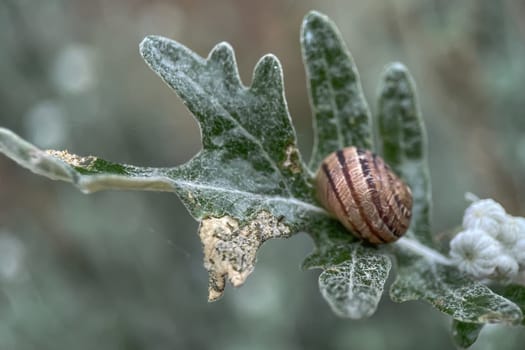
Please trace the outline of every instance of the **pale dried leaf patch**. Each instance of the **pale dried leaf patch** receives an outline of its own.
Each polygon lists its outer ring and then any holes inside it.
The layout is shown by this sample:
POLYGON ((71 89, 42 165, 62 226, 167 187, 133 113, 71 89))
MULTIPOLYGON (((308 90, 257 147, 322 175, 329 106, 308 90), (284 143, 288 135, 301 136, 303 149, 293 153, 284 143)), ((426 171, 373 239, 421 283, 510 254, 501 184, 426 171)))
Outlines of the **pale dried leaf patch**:
POLYGON ((88 156, 84 157, 69 153, 67 150, 45 150, 46 153, 57 158, 67 163, 72 166, 77 167, 87 168, 91 166, 97 159, 96 157, 92 156, 88 156))
POLYGON ((219 218, 213 217, 203 219, 199 231, 199 235, 203 244, 204 254, 204 265, 209 273, 209 301, 214 301, 221 297, 224 293, 226 278, 235 287, 241 286, 253 270, 256 262, 256 255, 259 248, 265 241, 271 238, 283 238, 289 236, 291 232, 289 227, 267 211, 261 211, 255 215, 254 219, 242 224, 237 220, 229 216, 224 216, 219 218))
POLYGON ((288 169, 294 174, 300 173, 302 170, 302 165, 301 165, 299 152, 296 146, 294 145, 289 145, 286 149, 286 158, 284 162, 283 163, 283 167, 288 169))

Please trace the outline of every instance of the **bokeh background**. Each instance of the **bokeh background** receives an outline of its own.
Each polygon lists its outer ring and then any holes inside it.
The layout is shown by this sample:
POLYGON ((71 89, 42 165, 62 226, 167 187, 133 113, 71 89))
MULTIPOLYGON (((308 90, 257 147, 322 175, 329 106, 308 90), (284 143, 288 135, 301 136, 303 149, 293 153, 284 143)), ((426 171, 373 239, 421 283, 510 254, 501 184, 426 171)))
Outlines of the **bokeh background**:
MULTIPOLYGON (((299 30, 303 16, 312 8, 326 13, 337 23, 356 61, 372 110, 379 75, 387 62, 403 61, 416 79, 429 136, 434 200, 434 229, 437 234, 459 224, 466 204, 464 193, 468 191, 500 201, 512 215, 525 215, 525 96, 525 4, 521 1, 389 0, 385 1, 245 0, 164 0, 60 1, 0 0, 0 123, 44 148, 55 148, 143 166, 171 166, 185 162, 200 149, 198 126, 180 101, 143 62, 138 53, 138 44, 146 34, 159 34, 176 39, 205 57, 217 42, 229 41, 235 49, 242 78, 249 85, 253 67, 261 55, 271 52, 279 56, 284 69, 287 99, 304 157, 309 157, 312 141, 312 126, 299 42, 299 30)), ((452 349, 448 319, 424 303, 393 304, 385 296, 377 313, 368 320, 354 321, 336 318, 317 290, 317 271, 300 272, 299 265, 313 245, 304 233, 287 240, 269 242, 261 249, 255 272, 241 289, 228 288, 222 301, 207 303, 207 275, 202 265, 202 254, 195 223, 174 194, 110 192, 83 195, 71 186, 36 176, 0 155, 0 349, 373 349, 452 349)), ((525 338, 523 328, 487 327, 474 349, 523 349, 525 338)))

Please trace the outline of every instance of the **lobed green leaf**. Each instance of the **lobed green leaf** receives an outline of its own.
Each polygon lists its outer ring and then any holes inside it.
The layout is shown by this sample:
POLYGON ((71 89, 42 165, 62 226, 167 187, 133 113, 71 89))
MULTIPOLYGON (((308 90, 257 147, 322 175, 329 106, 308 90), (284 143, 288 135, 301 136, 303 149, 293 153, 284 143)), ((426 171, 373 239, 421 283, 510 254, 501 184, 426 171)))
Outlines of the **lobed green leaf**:
POLYGON ((305 66, 309 90, 309 96, 314 118, 314 146, 309 166, 312 171, 316 171, 324 158, 329 154, 344 147, 354 146, 366 149, 373 149, 372 139, 371 116, 361 86, 357 69, 353 60, 335 24, 326 16, 313 10, 304 18, 301 34, 302 55, 305 66))
POLYGON ((232 48, 227 43, 221 43, 214 48, 207 59, 203 59, 182 45, 170 39, 150 35, 141 43, 140 50, 146 62, 181 98, 198 121, 201 129, 203 146, 201 153, 181 169, 183 176, 225 187, 229 187, 260 195, 274 195, 311 201, 312 189, 308 183, 308 174, 305 170, 297 146, 296 138, 284 97, 281 66, 276 57, 269 54, 260 60, 254 71, 251 88, 246 88, 240 81, 232 48), (233 174, 231 169, 237 169, 239 173, 233 174))
POLYGON ((0 136, 0 149, 22 165, 42 175, 71 182, 85 192, 107 189, 138 189, 172 191, 177 193, 191 214, 201 222, 199 233, 205 249, 205 265, 210 273, 210 299, 214 300, 222 295, 226 279, 236 286, 241 285, 253 270, 258 249, 265 240, 272 238, 285 237, 330 220, 325 210, 316 205, 310 180, 310 175, 303 163, 297 147, 296 138, 284 97, 281 66, 273 55, 262 57, 255 69, 251 88, 241 85, 232 48, 227 44, 218 44, 205 60, 179 43, 165 38, 153 36, 145 38, 140 47, 141 53, 148 64, 181 98, 198 120, 201 129, 203 149, 187 163, 176 167, 159 169, 116 164, 93 157, 82 157, 59 151, 50 152, 42 151, 13 134, 4 130, 0 136))
POLYGON ((451 328, 452 328, 452 335, 454 343, 460 348, 467 348, 474 344, 478 337, 484 325, 477 323, 469 323, 453 320, 451 328))
MULTIPOLYGON (((521 310, 525 316, 525 286, 518 284, 511 284, 502 288, 498 288, 497 291, 499 294, 515 303, 521 310)), ((521 325, 525 326, 525 318, 521 321, 521 325)))
POLYGON ((378 117, 380 148, 385 160, 407 183, 411 188, 413 197, 412 220, 410 227, 410 231, 407 236, 414 238, 429 246, 433 246, 430 224, 431 202, 431 188, 428 164, 426 132, 416 96, 415 85, 406 67, 399 63, 394 63, 387 66, 382 76, 379 90, 378 107, 378 117))
POLYGON ((472 280, 458 271, 455 267, 437 263, 426 258, 415 255, 411 252, 400 250, 396 252, 398 268, 398 277, 391 286, 390 293, 392 300, 396 302, 404 302, 414 300, 422 300, 429 303, 442 312, 449 315, 455 320, 470 323, 491 323, 518 324, 522 321, 523 313, 517 305, 509 300, 493 292, 485 285, 472 280))
POLYGON ((355 319, 359 319, 371 316, 375 311, 383 293, 384 285, 391 267, 391 262, 389 258, 378 251, 374 251, 369 247, 365 247, 360 243, 349 244, 332 246, 321 254, 315 253, 306 258, 302 267, 311 268, 320 268, 324 270, 319 277, 319 285, 321 292, 335 313, 340 316, 355 319))

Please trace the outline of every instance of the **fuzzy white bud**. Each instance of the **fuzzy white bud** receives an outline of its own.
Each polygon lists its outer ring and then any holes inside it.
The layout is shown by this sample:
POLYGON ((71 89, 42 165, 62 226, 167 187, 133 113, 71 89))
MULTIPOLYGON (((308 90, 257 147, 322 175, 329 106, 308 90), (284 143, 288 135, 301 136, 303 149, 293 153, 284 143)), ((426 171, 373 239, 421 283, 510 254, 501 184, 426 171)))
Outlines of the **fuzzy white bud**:
POLYGON ((510 250, 511 255, 513 256, 519 265, 521 270, 525 270, 525 233, 518 235, 518 238, 516 242, 512 247, 510 250))
POLYGON ((502 282, 509 282, 513 280, 517 277, 519 268, 517 261, 512 257, 508 255, 501 255, 496 259, 495 264, 495 270, 494 274, 493 279, 499 280, 502 282))
POLYGON ((505 209, 498 203, 491 199, 480 199, 469 193, 465 197, 473 202, 465 211, 463 219, 464 230, 456 235, 450 243, 450 256, 460 270, 478 279, 486 281, 493 280, 505 283, 517 280, 520 272, 525 272, 525 217, 514 217, 505 213, 505 209))
POLYGON ((521 235, 525 235, 525 219, 519 217, 515 217, 508 215, 505 220, 500 227, 496 232, 486 232, 491 235, 503 245, 505 249, 510 249, 514 246, 521 235))
MULTIPOLYGON (((482 230, 473 228, 463 231, 454 237, 450 243, 451 250, 450 255, 452 259, 460 270, 476 278, 481 279, 490 278, 496 274, 496 262, 498 258, 504 255, 500 244, 494 238, 487 234, 482 230)), ((503 262, 501 268, 506 271, 507 264, 503 262)))
POLYGON ((507 217, 505 210, 500 204, 491 199, 482 199, 471 204, 465 211, 463 219, 463 227, 468 230, 471 229, 479 229, 493 236, 500 230, 500 226, 504 223, 507 217))
POLYGON ((502 246, 504 251, 517 261, 516 262, 523 268, 525 265, 525 218, 507 215, 507 218, 500 228, 495 234, 491 234, 495 239, 499 241, 502 246))

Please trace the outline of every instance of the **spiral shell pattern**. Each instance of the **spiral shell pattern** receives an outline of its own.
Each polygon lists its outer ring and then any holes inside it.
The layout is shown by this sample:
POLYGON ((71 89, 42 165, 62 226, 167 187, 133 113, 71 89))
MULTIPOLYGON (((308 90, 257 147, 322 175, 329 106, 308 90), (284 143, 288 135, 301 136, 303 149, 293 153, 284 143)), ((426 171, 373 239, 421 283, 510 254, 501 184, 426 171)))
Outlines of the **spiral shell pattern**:
POLYGON ((358 237, 373 244, 382 244, 395 241, 403 235, 409 227, 412 211, 412 196, 410 188, 400 179, 380 157, 370 151, 352 147, 348 147, 333 153, 326 157, 316 175, 316 183, 317 197, 326 209, 334 215, 349 230, 358 237))

